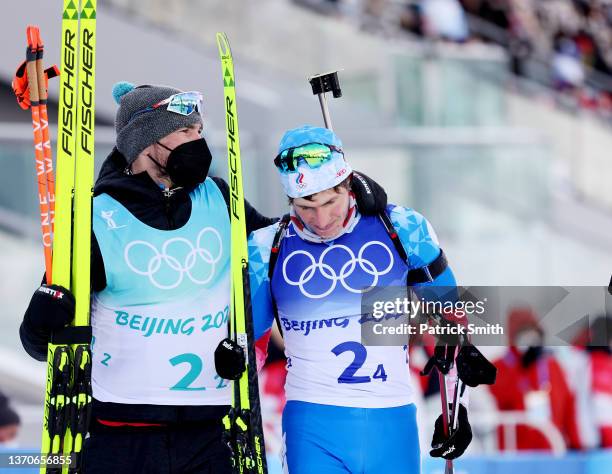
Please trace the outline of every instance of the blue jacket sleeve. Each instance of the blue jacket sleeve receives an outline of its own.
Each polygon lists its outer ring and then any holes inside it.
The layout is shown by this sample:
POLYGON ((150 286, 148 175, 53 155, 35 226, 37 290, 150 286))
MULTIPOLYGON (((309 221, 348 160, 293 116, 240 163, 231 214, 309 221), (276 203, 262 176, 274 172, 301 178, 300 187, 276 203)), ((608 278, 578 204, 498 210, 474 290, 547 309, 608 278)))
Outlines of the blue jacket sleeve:
POLYGON ((254 325, 254 336, 256 341, 266 335, 271 329, 274 319, 274 312, 270 285, 270 281, 268 276, 269 262, 272 243, 278 224, 271 225, 251 233, 248 242, 249 264, 249 275, 251 295, 252 310, 254 325))
MULTIPOLYGON (((408 255, 409 263, 411 269, 423 267, 431 263, 437 258, 440 253, 440 247, 437 236, 433 228, 429 222, 423 215, 412 209, 393 205, 388 205, 387 210, 389 216, 408 255)), ((456 287, 456 281, 450 265, 431 282, 419 284, 418 286, 427 286, 456 287)))

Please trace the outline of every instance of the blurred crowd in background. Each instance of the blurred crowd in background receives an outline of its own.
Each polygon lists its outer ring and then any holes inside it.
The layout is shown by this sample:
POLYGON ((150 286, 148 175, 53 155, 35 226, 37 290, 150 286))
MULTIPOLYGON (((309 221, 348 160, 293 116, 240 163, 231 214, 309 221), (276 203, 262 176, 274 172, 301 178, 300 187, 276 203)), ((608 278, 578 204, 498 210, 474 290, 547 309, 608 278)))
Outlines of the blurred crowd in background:
POLYGON ((599 448, 612 448, 612 318, 601 315, 594 321, 590 328, 578 332, 571 347, 544 347, 545 333, 538 321, 537 315, 528 307, 512 309, 508 318, 508 347, 504 355, 495 361, 498 372, 497 382, 490 390, 499 412, 517 412, 525 415, 525 419, 534 426, 520 423, 516 425, 516 440, 507 438, 507 434, 501 426, 498 430, 499 449, 549 450, 553 447, 543 435, 545 430, 535 429, 538 424, 549 422, 557 428, 567 449, 580 450, 599 448))
POLYGON ((429 39, 463 44, 479 42, 496 43, 509 51, 511 72, 564 92, 578 107, 592 109, 608 117, 612 115, 612 0, 363 0, 360 7, 348 8, 352 0, 293 0, 317 8, 326 5, 322 11, 333 14, 357 10, 363 29, 388 34, 390 28, 429 39))

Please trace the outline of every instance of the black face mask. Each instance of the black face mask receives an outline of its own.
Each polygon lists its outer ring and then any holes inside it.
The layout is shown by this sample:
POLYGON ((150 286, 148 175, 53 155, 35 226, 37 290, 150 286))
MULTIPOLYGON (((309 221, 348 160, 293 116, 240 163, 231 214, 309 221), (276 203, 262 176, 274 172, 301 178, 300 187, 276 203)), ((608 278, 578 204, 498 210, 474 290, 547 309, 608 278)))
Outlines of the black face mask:
POLYGON ((521 364, 525 369, 535 362, 542 356, 543 352, 543 346, 531 346, 522 354, 521 359, 521 364))
POLYGON ((167 147, 161 143, 157 142, 160 146, 170 151, 165 167, 161 165, 150 155, 148 155, 150 159, 154 161, 170 179, 175 186, 190 189, 194 188, 206 179, 212 159, 212 156, 204 137, 181 144, 173 149, 167 147))

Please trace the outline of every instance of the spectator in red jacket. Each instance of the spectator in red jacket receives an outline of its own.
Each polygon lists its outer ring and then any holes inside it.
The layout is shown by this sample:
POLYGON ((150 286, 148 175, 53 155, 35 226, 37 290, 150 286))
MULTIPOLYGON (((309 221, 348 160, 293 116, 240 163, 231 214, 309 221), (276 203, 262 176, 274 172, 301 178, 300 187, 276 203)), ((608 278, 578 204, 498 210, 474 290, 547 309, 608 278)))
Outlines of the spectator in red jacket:
MULTIPOLYGON (((546 352, 543 347, 544 331, 538 323, 535 315, 530 308, 515 308, 509 313, 508 322, 509 347, 505 356, 494 362, 498 370, 496 383, 490 389, 500 411, 522 411, 536 424, 540 421, 550 421, 556 426, 570 449, 581 449, 581 444, 578 433, 574 397, 568 386, 566 376, 554 356, 546 352)), ((540 430, 520 423, 516 430, 516 450, 551 450, 550 442, 540 430)), ((506 449, 511 442, 504 438, 501 426, 498 432, 500 449, 506 449)))
POLYGON ((587 370, 590 382, 587 407, 591 411, 590 417, 595 423, 599 437, 599 446, 603 448, 612 448, 612 316, 606 316, 602 315, 597 318, 588 330, 588 334, 583 334, 576 338, 575 343, 578 347, 585 349, 588 359, 588 365, 587 370))

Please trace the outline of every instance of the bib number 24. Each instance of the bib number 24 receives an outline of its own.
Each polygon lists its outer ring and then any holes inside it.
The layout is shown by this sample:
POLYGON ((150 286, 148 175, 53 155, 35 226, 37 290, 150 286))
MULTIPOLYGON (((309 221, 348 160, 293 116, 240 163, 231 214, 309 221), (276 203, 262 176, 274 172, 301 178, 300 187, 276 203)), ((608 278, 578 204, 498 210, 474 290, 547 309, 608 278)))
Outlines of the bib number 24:
POLYGON ((338 383, 354 384, 363 383, 368 383, 375 379, 381 380, 383 383, 388 379, 383 364, 379 364, 376 370, 372 376, 362 375, 355 375, 358 370, 362 367, 366 360, 367 356, 367 349, 360 343, 353 341, 348 341, 337 345, 330 351, 337 356, 345 352, 351 352, 354 354, 354 358, 350 365, 342 372, 338 378, 338 383))

